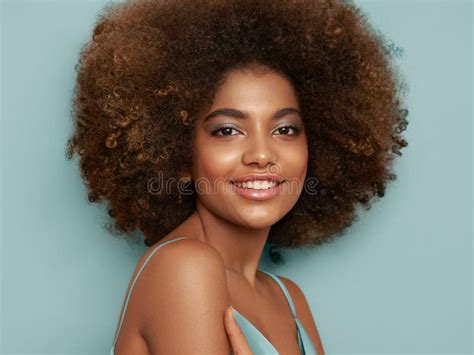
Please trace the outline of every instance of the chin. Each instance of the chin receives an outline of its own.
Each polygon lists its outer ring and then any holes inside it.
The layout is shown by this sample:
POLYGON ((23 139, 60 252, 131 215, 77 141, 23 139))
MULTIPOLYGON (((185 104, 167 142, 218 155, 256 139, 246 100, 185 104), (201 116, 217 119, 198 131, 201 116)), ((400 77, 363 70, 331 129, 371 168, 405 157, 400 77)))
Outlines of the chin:
POLYGON ((279 221, 284 215, 279 213, 277 214, 261 212, 256 211, 255 213, 248 212, 240 214, 238 220, 241 222, 238 224, 242 224, 248 227, 254 229, 261 229, 270 227, 279 221))

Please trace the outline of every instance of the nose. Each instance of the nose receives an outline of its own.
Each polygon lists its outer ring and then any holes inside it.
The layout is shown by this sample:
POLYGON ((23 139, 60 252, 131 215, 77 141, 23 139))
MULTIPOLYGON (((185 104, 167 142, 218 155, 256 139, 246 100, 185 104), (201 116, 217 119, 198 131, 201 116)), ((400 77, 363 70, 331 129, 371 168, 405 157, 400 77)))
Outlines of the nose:
POLYGON ((247 146, 244 153, 242 157, 242 162, 247 165, 255 164, 261 168, 265 168, 269 165, 272 165, 277 163, 278 156, 271 137, 268 137, 264 134, 256 135, 247 141, 247 146))

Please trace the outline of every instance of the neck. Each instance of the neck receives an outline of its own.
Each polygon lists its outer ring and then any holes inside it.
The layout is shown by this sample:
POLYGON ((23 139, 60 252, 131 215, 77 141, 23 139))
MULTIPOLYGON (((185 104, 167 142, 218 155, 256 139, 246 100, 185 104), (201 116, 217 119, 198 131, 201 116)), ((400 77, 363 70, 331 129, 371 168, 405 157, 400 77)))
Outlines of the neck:
POLYGON ((223 259, 226 270, 246 278, 250 285, 255 286, 256 275, 261 257, 271 227, 267 227, 260 229, 254 229, 233 223, 216 215, 197 202, 197 208, 190 218, 192 220, 193 230, 197 233, 196 238, 209 244, 217 250, 223 259))

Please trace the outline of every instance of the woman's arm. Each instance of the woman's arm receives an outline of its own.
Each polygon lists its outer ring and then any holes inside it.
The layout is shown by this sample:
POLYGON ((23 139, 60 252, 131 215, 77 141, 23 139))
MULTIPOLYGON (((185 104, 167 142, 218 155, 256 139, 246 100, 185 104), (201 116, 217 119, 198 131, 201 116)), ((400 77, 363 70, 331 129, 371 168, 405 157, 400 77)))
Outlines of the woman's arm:
POLYGON ((224 316, 226 308, 230 305, 224 264, 219 253, 209 245, 196 240, 190 239, 168 245, 157 252, 144 270, 135 287, 141 290, 135 294, 135 300, 140 306, 141 333, 149 345, 152 354, 230 354, 230 345, 226 335, 224 316))
POLYGON ((281 276, 277 276, 282 280, 289 291, 295 305, 296 311, 298 317, 301 321, 304 327, 316 348, 318 355, 323 355, 325 354, 321 339, 313 316, 304 294, 297 284, 287 278, 281 276))

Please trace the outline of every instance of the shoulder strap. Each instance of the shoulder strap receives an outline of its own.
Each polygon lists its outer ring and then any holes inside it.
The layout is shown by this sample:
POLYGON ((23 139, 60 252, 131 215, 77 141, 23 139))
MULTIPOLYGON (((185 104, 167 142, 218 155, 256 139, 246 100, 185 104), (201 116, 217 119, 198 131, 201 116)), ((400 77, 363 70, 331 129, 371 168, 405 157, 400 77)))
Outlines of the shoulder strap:
POLYGON ((116 334, 114 338, 113 345, 114 346, 120 332, 125 315, 126 311, 131 295, 134 286, 138 278, 148 262, 151 258, 156 252, 158 250, 165 245, 181 239, 185 239, 188 237, 180 237, 175 239, 167 241, 155 247, 155 248, 148 256, 141 267, 140 268, 135 277, 130 288, 126 299, 125 304, 120 321, 119 326, 116 332, 116 334))
POLYGON ((282 290, 286 298, 291 310, 292 314, 294 318, 297 318, 296 314, 296 310, 292 299, 290 294, 283 282, 275 275, 267 271, 261 270, 259 270, 265 273, 275 280, 279 286, 282 290))

